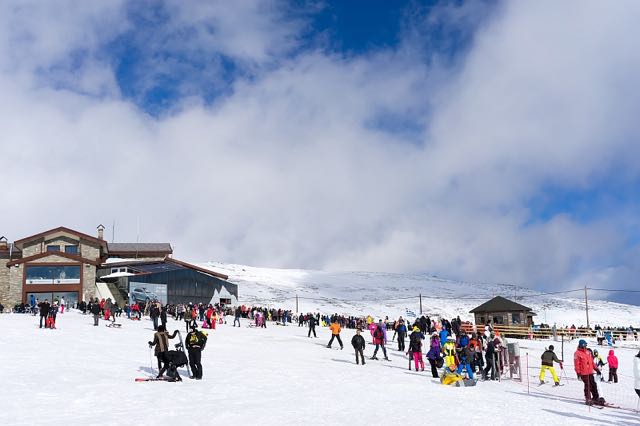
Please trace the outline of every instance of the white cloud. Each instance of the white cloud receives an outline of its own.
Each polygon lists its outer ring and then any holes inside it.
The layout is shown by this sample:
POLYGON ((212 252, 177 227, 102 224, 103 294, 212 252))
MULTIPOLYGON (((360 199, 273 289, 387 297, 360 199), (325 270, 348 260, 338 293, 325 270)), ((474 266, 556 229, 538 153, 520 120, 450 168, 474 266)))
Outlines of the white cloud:
POLYGON ((4 198, 11 207, 0 210, 1 233, 16 239, 50 226, 67 225, 89 233, 99 222, 109 226, 115 218, 117 240, 135 240, 139 216, 142 240, 168 240, 175 244, 177 257, 276 266, 382 270, 425 270, 451 277, 516 282, 551 288, 593 278, 630 276, 610 271, 637 270, 636 260, 625 255, 625 230, 638 224, 631 214, 602 219, 585 225, 566 215, 531 224, 526 202, 547 186, 590 188, 595 178, 621 171, 628 180, 638 178, 637 122, 633 115, 640 105, 635 77, 640 69, 640 56, 634 53, 636 3, 607 4, 606 8, 596 3, 509 3, 478 32, 466 59, 450 70, 422 64, 412 37, 398 50, 347 58, 315 51, 283 58, 300 28, 297 22, 287 27, 276 9, 249 2, 236 9, 214 5, 175 9, 174 26, 196 28, 201 45, 255 65, 275 57, 278 67, 262 69, 252 80, 236 80, 230 95, 207 107, 189 97, 175 114, 154 120, 120 97, 111 71, 93 49, 129 27, 127 22, 92 30, 96 15, 111 23, 124 12, 118 7, 77 9, 75 15, 51 22, 56 10, 36 10, 33 20, 5 7, 0 13, 4 24, 19 14, 18 29, 4 30, 0 44, 0 102, 2 162, 0 177, 8 184, 4 198), (34 70, 63 62, 77 49, 88 49, 91 61, 77 73, 56 78, 67 82, 62 90, 34 84, 34 70), (397 112, 428 126, 422 144, 407 143, 401 136, 367 125, 381 111, 397 112), (67 90, 74 83, 78 93, 67 90))

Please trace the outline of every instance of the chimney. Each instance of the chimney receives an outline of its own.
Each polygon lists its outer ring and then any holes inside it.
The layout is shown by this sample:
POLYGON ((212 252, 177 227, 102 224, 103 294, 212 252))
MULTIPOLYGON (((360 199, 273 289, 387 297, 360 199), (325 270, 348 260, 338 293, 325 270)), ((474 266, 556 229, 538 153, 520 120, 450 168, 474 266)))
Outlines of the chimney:
POLYGON ((98 239, 103 240, 104 235, 104 231, 105 227, 101 224, 97 227, 97 233, 98 239))
POLYGON ((0 249, 5 249, 5 251, 8 247, 8 242, 6 237, 2 236, 1 238, 0 236, 0 249))

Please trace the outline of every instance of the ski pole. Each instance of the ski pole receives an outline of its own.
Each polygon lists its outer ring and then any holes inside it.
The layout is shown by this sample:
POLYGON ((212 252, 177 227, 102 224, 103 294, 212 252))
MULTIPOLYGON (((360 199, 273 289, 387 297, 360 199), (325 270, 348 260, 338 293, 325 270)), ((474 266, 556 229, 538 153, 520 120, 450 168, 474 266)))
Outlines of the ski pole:
POLYGON ((152 374, 153 374, 153 366, 152 353, 152 349, 150 346, 149 348, 150 362, 150 366, 152 374))

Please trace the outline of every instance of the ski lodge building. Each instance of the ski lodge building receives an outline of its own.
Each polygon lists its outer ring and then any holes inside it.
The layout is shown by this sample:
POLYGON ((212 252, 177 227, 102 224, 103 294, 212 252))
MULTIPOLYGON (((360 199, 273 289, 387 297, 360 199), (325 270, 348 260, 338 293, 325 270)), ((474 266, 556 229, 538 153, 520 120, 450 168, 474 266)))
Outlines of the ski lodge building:
POLYGON ((238 292, 237 285, 228 282, 228 276, 214 271, 174 259, 172 246, 168 243, 108 243, 103 237, 105 226, 99 225, 96 237, 64 227, 59 227, 20 239, 10 244, 5 237, 0 237, 0 303, 9 308, 19 303, 28 303, 32 295, 40 300, 64 297, 68 305, 94 297, 105 298, 110 297, 122 306, 129 300, 145 301, 157 296, 157 292, 162 292, 161 301, 172 304, 188 302, 219 303, 231 304, 237 302, 238 292), (147 288, 155 289, 155 293, 147 288))

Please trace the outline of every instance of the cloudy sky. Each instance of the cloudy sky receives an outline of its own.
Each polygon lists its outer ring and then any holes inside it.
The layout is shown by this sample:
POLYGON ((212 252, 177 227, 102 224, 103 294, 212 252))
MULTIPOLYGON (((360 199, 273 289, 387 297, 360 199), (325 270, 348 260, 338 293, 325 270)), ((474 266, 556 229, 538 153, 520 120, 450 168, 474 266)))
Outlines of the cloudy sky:
MULTIPOLYGON (((553 1, 504 2, 270 1, 8 1, 0 2, 0 177, 3 183, 0 234, 14 240, 61 224, 90 234, 102 222, 117 241, 171 241, 177 258, 195 261, 213 260, 262 266, 312 268, 329 270, 422 271, 450 278, 515 283, 546 290, 583 287, 636 289, 640 268, 640 87, 639 2, 553 1)), ((634 294, 612 293, 609 297, 640 302, 634 294)))

